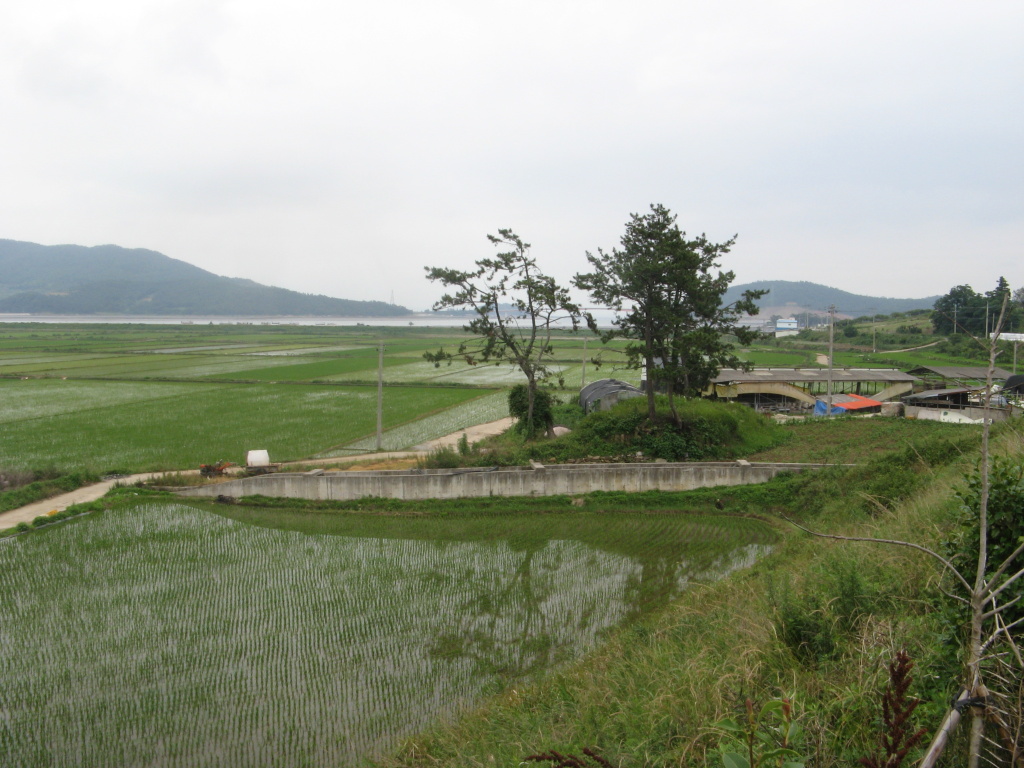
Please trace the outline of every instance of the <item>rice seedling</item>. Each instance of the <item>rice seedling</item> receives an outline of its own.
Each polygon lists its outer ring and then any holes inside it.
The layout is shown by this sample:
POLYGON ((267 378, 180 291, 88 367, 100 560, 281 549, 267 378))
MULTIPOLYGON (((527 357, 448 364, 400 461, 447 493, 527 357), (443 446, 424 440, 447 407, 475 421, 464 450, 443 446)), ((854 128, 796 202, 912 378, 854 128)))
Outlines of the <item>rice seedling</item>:
POLYGON ((0 423, 5 423, 51 416, 85 410, 178 396, 196 392, 197 387, 193 384, 77 381, 52 379, 23 381, 0 379, 0 423))
MULTIPOLYGON (((431 440, 451 434, 466 427, 498 420, 508 416, 507 393, 500 392, 481 396, 440 412, 385 431, 382 440, 383 450, 392 451, 409 449, 431 440)), ((315 458, 325 458, 376 450, 376 434, 318 454, 315 458)))
MULTIPOLYGON (((63 412, 57 404, 54 413, 4 423, 4 439, 0 444, 0 464, 14 469, 42 466, 92 469, 101 473, 113 467, 137 470, 182 469, 215 459, 243 460, 246 449, 266 448, 276 461, 305 458, 329 446, 337 446, 375 433, 376 390, 371 387, 264 385, 138 384, 144 389, 159 387, 163 397, 121 402, 63 412)), ((389 390, 384 403, 384 422, 386 429, 459 404, 478 395, 477 390, 403 387, 389 390)), ((53 394, 58 397, 59 387, 73 382, 54 382, 53 394)), ((30 382, 3 382, 4 389, 16 385, 26 385, 30 382)))
MULTIPOLYGON (((11 766, 355 765, 394 748, 400 739, 505 687, 583 654, 614 627, 663 601, 696 579, 709 579, 746 562, 772 536, 768 527, 750 519, 677 516, 533 515, 495 520, 493 516, 424 519, 350 515, 335 517, 341 528, 331 531, 286 530, 264 513, 260 526, 225 518, 195 506, 162 502, 128 504, 0 543, 0 655, 0 753, 11 766)), ((251 511, 231 506, 231 514, 243 520, 251 511)), ((306 515, 316 527, 329 515, 306 515)))
MULTIPOLYGON (((374 377, 365 375, 369 371, 376 371, 378 367, 377 355, 363 355, 309 360, 308 362, 296 363, 289 361, 284 365, 279 364, 275 367, 251 368, 234 373, 230 378, 242 378, 247 380, 266 381, 272 380, 283 381, 307 381, 317 379, 333 379, 339 374, 361 373, 363 379, 374 377)), ((390 357, 384 360, 385 367, 404 364, 403 360, 390 357)), ((228 374, 218 374, 213 378, 227 378, 228 374)), ((250 367, 254 363, 250 360, 250 367)))

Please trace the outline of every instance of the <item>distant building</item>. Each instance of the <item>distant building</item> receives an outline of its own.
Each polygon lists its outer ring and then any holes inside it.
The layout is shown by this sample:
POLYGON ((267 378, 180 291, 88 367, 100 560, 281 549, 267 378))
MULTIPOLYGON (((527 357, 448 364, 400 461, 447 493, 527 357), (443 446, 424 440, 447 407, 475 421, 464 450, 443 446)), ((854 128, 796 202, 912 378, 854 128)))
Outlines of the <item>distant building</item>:
POLYGON ((777 319, 775 326, 775 337, 795 336, 799 331, 798 322, 795 318, 777 319))

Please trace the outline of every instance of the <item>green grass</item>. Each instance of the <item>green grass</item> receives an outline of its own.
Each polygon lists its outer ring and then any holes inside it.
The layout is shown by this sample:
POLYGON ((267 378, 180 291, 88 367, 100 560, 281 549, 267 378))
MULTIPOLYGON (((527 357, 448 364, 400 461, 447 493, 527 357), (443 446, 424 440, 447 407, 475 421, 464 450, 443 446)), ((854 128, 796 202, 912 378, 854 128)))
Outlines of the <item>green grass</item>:
POLYGON ((737 356, 755 366, 762 367, 817 367, 815 352, 806 350, 790 350, 751 348, 737 351, 737 356))
POLYGON ((948 440, 952 452, 960 451, 956 446, 963 440, 976 440, 980 438, 980 427, 965 425, 897 418, 876 418, 868 419, 840 417, 831 419, 811 419, 787 422, 781 429, 786 439, 780 444, 762 451, 749 454, 747 458, 752 461, 781 462, 864 463, 871 459, 915 444, 924 439, 948 440))
MULTIPOLYGON (((923 700, 912 722, 934 731, 947 710, 957 682, 956 632, 950 627, 935 562, 909 549, 810 538, 792 530, 772 554, 747 571, 682 596, 650 619, 623 629, 579 663, 553 673, 538 684, 505 692, 454 722, 438 724, 381 765, 414 767, 517 766, 526 756, 548 750, 579 754, 585 746, 596 750, 614 765, 721 765, 717 752, 723 734, 712 725, 726 716, 742 717, 747 697, 758 706, 783 696, 791 700, 804 734, 795 746, 810 766, 826 768, 852 765, 876 749, 886 666, 899 648, 907 650, 916 664, 910 694, 923 700), (815 627, 815 647, 804 646, 799 627, 815 627)), ((903 502, 873 516, 849 501, 870 488, 871 476, 862 472, 852 486, 830 492, 822 482, 842 478, 840 473, 795 477, 766 485, 785 489, 774 499, 792 515, 827 533, 903 539, 935 547, 950 524, 955 504, 950 490, 977 457, 971 448, 947 464, 920 440, 921 461, 894 460, 903 475, 927 479, 927 484, 903 502), (804 482, 814 495, 807 499, 798 489, 804 482)), ((741 506, 765 510, 765 489, 733 489, 741 506)), ((1022 440, 1003 429, 1002 447, 1021 456, 1022 440)), ((955 735, 949 765, 962 764, 962 732, 955 735)))
POLYGON ((219 516, 196 506, 146 501, 121 503, 111 509, 0 543, 0 592, 17 598, 0 601, 0 755, 22 768, 53 765, 362 765, 368 756, 396 748, 401 738, 512 684, 517 686, 591 649, 617 625, 633 623, 691 585, 709 582, 749 563, 777 536, 761 521, 730 517, 566 513, 493 517, 470 513, 433 520, 372 515, 324 516, 230 507, 219 516))

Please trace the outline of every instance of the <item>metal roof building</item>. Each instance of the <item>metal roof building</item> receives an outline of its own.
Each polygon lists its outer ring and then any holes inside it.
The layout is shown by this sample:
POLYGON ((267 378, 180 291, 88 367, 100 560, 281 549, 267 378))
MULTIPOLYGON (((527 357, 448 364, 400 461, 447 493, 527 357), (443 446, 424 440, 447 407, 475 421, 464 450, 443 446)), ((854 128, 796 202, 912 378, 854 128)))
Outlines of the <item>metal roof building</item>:
MULTIPOLYGON (((943 382, 952 381, 961 384, 968 382, 985 382, 988 374, 988 366, 920 366, 911 370, 910 373, 928 382, 943 382)), ((1006 380, 1013 374, 1001 368, 996 368, 993 375, 995 380, 1006 380)), ((948 388, 944 386, 938 388, 948 388)))
POLYGON ((954 407, 967 407, 970 403, 970 395, 976 391, 968 388, 951 388, 930 390, 908 395, 903 398, 904 402, 918 406, 947 408, 954 407))
POLYGON ((579 399, 580 406, 588 413, 598 408, 606 410, 622 400, 643 396, 643 392, 629 383, 614 379, 607 378, 597 380, 587 385, 581 389, 579 399))
MULTIPOLYGON (((797 369, 775 368, 758 368, 750 371, 723 370, 710 384, 705 394, 728 399, 742 399, 751 402, 756 406, 793 400, 813 406, 819 396, 824 395, 828 388, 829 371, 823 368, 797 369)), ((890 400, 912 391, 916 377, 895 369, 872 369, 834 368, 832 372, 832 393, 867 395, 878 401, 890 400)))

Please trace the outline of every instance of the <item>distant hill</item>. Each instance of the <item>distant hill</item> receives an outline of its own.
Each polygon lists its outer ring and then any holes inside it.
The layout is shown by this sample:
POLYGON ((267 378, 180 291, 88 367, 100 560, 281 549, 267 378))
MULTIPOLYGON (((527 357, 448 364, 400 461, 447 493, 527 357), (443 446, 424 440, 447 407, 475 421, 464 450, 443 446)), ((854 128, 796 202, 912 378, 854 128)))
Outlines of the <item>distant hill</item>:
POLYGON ((357 301, 303 293, 259 284, 250 280, 218 276, 203 269, 150 250, 128 249, 113 245, 90 247, 71 245, 45 246, 32 243, 0 239, 0 313, 106 314, 147 315, 226 315, 398 316, 412 313, 409 309, 379 301, 357 301))
POLYGON ((724 299, 726 303, 738 300, 744 291, 766 289, 770 292, 757 302, 762 314, 795 314, 801 312, 824 313, 830 305, 835 305, 838 314, 853 317, 876 314, 888 314, 916 309, 931 309, 939 296, 911 299, 864 296, 819 284, 805 281, 759 281, 742 285, 733 285, 726 293, 724 299))

